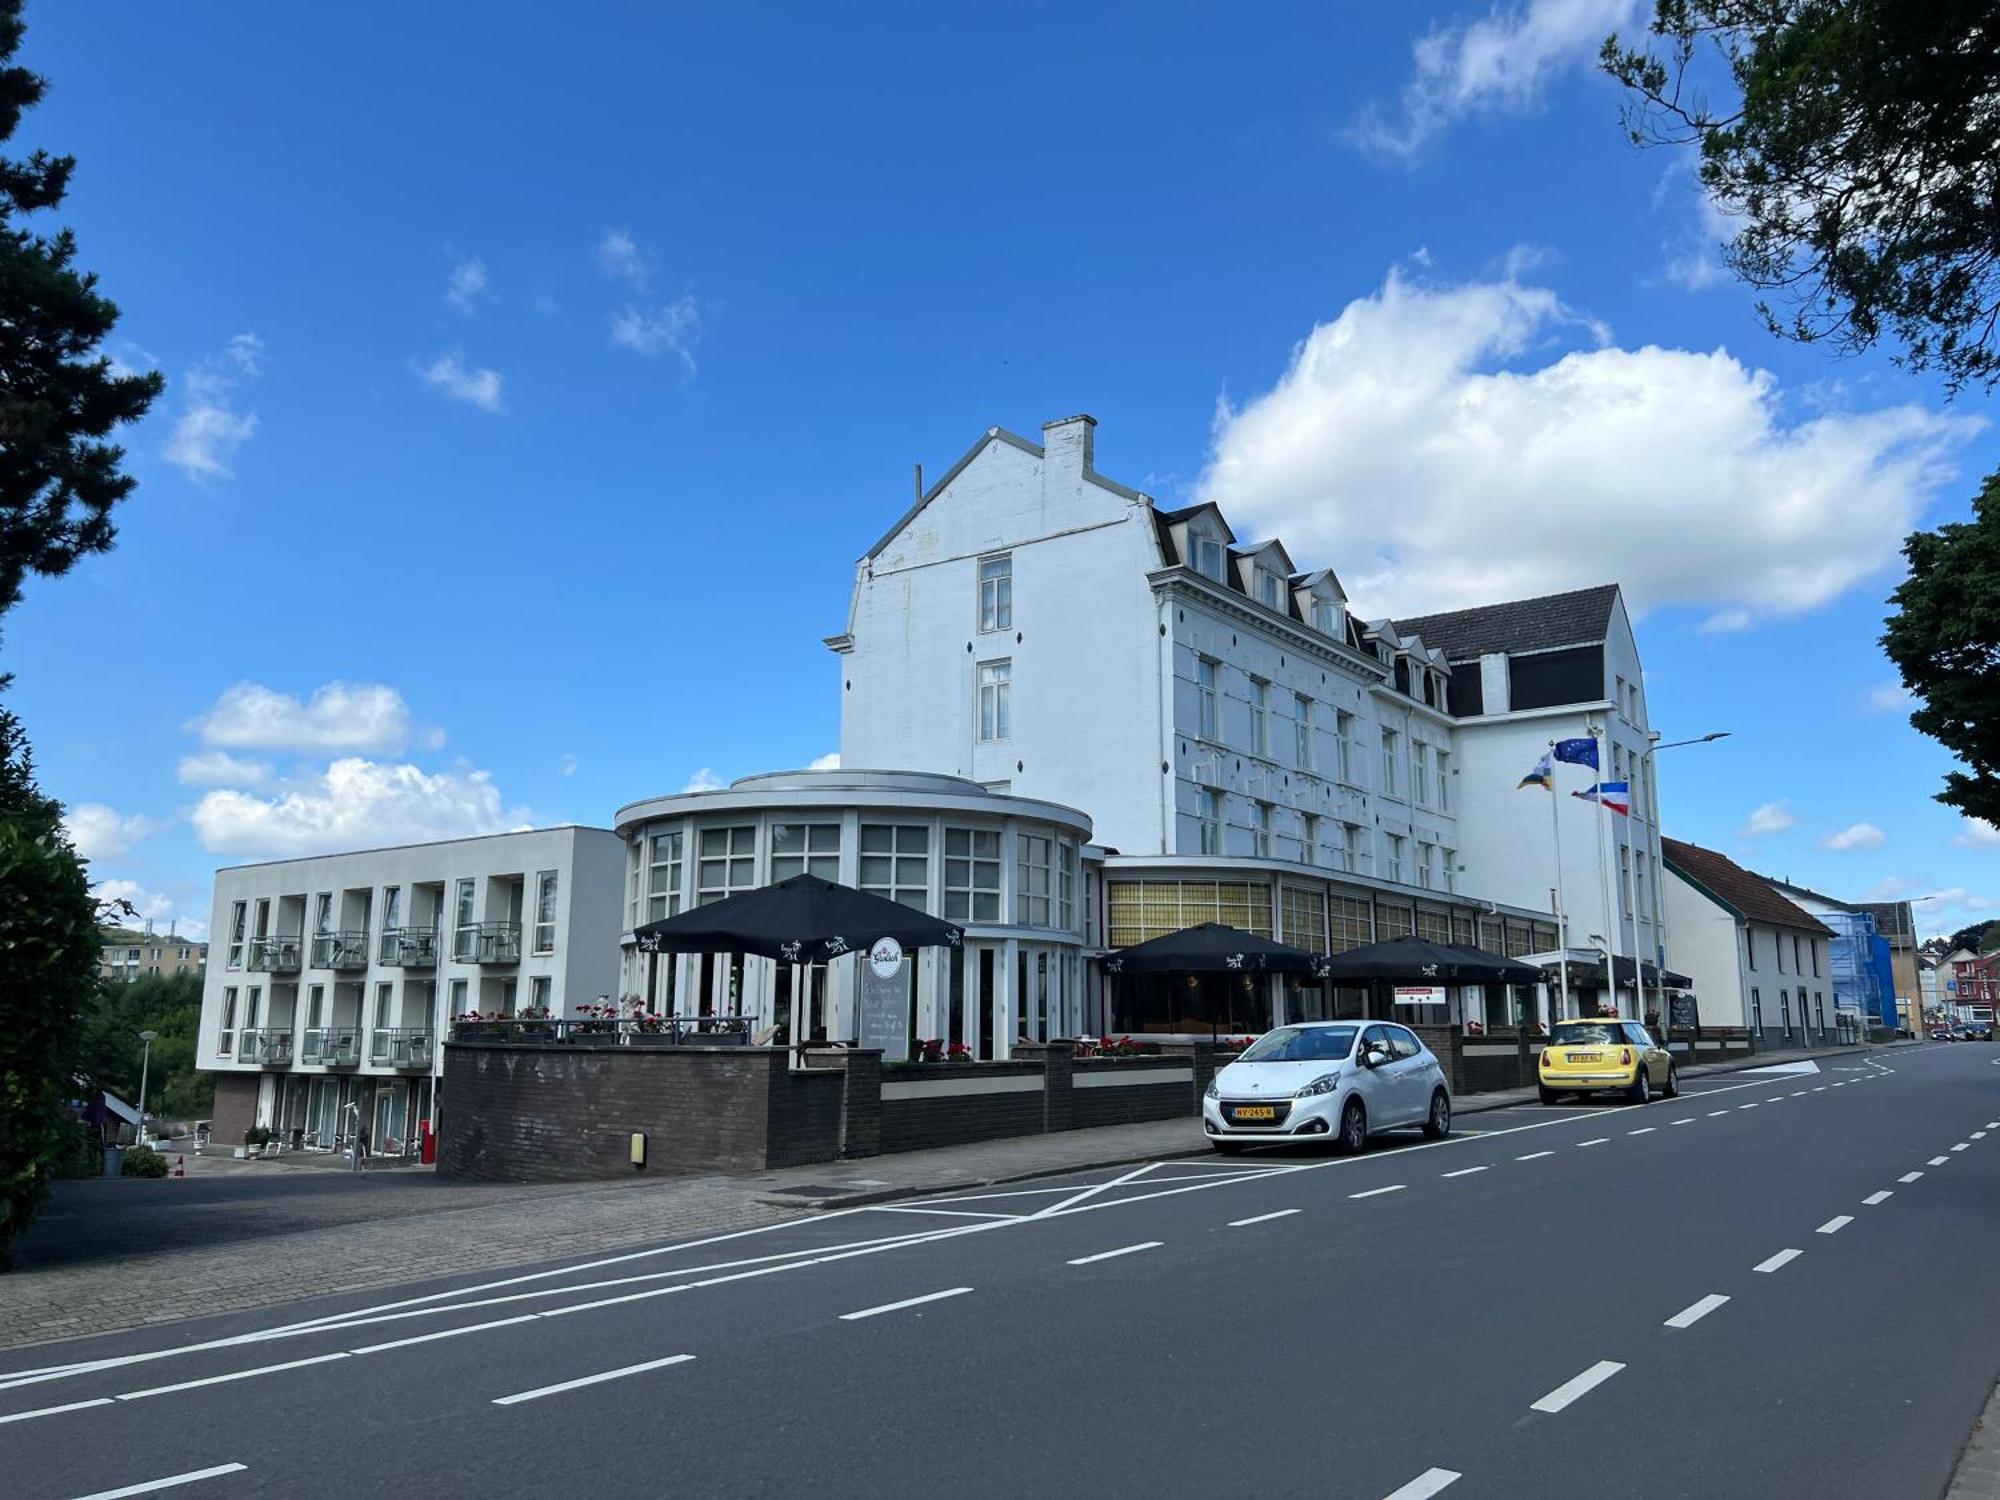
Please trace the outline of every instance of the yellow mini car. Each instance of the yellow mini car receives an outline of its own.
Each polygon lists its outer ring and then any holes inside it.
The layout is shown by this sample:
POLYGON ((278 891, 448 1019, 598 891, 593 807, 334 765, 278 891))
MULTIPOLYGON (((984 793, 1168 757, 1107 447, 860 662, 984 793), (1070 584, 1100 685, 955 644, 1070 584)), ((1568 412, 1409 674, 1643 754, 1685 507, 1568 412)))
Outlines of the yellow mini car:
POLYGON ((1646 1104, 1656 1095, 1673 1099, 1680 1091, 1677 1068, 1671 1053, 1657 1042, 1644 1025, 1634 1021, 1602 1018, 1556 1021, 1549 1043, 1541 1053, 1538 1069, 1539 1098, 1544 1105, 1555 1103, 1561 1095, 1616 1090, 1635 1103, 1646 1104))

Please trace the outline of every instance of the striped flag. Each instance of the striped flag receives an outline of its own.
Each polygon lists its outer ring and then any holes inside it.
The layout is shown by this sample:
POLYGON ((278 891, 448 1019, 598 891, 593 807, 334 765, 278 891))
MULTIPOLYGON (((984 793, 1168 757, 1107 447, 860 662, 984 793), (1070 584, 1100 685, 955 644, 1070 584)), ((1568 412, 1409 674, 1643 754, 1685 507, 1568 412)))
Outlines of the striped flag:
POLYGON ((1598 782, 1586 790, 1575 791, 1572 795, 1587 801, 1597 802, 1615 812, 1630 816, 1630 792, 1629 781, 1598 782))

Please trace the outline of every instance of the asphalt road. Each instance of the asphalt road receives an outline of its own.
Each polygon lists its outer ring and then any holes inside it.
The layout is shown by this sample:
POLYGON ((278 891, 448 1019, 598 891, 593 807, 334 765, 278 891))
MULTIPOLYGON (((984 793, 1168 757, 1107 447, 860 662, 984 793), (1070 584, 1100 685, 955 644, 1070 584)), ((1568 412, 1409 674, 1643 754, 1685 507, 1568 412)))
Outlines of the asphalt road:
POLYGON ((989 1494, 1424 1496, 1937 1496, 2000 1371, 2000 1282, 1990 1273, 2000 1182, 2000 1049, 1956 1045, 1829 1059, 1815 1074, 1719 1074, 1652 1106, 1529 1107, 1471 1117, 1449 1142, 1394 1141, 1352 1160, 1290 1151, 1099 1171, 1069 1180, 900 1203, 587 1261, 314 1302, 0 1355, 0 1488, 11 1498, 143 1494, 164 1479, 191 1499, 400 1492, 440 1495, 989 1494))

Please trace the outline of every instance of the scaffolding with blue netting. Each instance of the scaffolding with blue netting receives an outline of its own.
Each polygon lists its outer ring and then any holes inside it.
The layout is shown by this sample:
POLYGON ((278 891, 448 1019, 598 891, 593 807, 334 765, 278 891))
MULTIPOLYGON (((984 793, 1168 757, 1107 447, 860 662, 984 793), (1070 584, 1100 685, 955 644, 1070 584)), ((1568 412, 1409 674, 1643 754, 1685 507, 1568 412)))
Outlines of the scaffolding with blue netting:
POLYGON ((1859 1009, 1866 1025, 1896 1028, 1897 1022, 1892 972, 1888 960, 1889 943, 1879 935, 1872 914, 1856 911, 1818 912, 1818 916, 1835 934, 1828 945, 1830 971, 1837 1007, 1859 1009))

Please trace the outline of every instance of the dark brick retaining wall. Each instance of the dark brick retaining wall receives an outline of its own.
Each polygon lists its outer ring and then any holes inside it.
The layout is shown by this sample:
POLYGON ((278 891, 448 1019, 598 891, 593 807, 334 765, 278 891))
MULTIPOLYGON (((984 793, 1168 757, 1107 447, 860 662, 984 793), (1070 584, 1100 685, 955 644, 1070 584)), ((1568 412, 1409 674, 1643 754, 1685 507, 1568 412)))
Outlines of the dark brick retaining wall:
POLYGON ((255 1125, 261 1075, 256 1073, 218 1072, 212 1075, 216 1083, 211 1114, 211 1139, 218 1145, 233 1147, 242 1145, 245 1131, 255 1125))
POLYGON ((883 1070, 884 1096, 880 1104, 880 1149, 887 1153, 1043 1132, 1046 1111, 1044 1069, 1035 1061, 980 1064, 941 1063, 891 1066, 883 1070), (1029 1080, 1035 1087, 1012 1092, 942 1092, 955 1084, 971 1088, 999 1079, 1029 1080), (914 1097, 893 1097, 897 1085, 919 1085, 926 1091, 914 1097))

